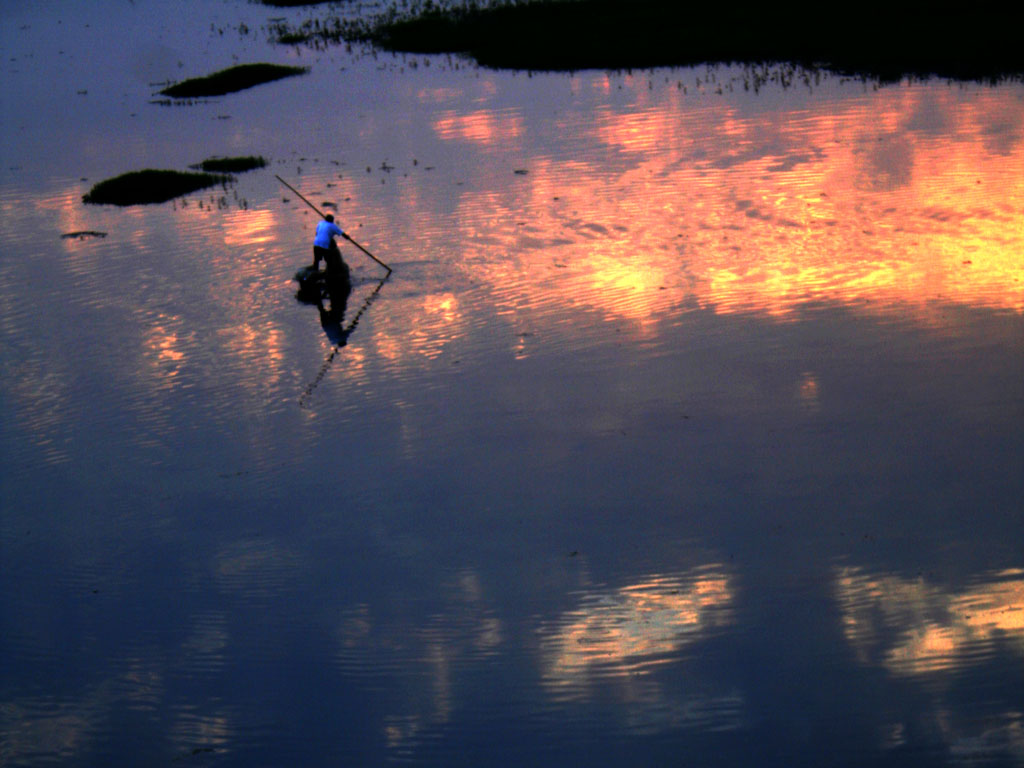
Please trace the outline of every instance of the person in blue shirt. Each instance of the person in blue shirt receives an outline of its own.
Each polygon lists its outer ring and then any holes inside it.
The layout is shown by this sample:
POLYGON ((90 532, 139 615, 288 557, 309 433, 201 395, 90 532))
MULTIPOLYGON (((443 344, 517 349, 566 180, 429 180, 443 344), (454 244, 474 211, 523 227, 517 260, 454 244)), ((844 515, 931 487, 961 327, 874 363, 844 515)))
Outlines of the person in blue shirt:
POLYGON ((328 214, 317 225, 313 248, 314 261, 313 266, 314 270, 318 270, 321 259, 325 262, 329 277, 340 278, 347 278, 348 270, 342 259, 334 237, 339 236, 349 239, 347 234, 338 226, 334 222, 333 214, 328 214))

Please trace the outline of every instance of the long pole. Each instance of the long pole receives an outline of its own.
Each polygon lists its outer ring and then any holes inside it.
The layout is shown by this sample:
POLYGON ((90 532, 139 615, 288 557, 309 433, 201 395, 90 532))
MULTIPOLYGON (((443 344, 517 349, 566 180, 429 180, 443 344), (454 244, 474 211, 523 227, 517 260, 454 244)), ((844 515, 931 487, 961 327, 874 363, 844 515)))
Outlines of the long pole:
MULTIPOLYGON (((389 275, 394 271, 386 264, 376 257, 365 248, 345 233, 344 237, 361 251, 386 269, 389 275)), ((324 214, 297 190, 287 182, 276 174, 275 177, 315 211, 321 218, 325 218, 324 214)))

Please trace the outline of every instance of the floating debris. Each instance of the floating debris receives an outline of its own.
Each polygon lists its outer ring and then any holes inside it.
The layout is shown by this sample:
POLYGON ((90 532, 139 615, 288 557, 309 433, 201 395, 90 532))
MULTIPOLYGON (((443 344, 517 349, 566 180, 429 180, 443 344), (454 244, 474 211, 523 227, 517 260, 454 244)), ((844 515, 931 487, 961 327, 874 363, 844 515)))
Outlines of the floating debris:
POLYGON ((161 90, 159 94, 178 99, 184 99, 200 97, 217 96, 244 90, 264 83, 309 72, 308 68, 264 63, 256 63, 235 66, 211 74, 207 76, 185 80, 161 90))
POLYGON ((89 238, 106 238, 108 233, 99 231, 89 230, 85 230, 81 231, 76 231, 62 234, 61 239, 76 239, 83 240, 89 238))
POLYGON ((226 183, 231 180, 230 176, 218 174, 146 169, 141 171, 130 172, 98 183, 83 198, 83 202, 90 204, 108 204, 124 206, 161 203, 209 187, 226 183))

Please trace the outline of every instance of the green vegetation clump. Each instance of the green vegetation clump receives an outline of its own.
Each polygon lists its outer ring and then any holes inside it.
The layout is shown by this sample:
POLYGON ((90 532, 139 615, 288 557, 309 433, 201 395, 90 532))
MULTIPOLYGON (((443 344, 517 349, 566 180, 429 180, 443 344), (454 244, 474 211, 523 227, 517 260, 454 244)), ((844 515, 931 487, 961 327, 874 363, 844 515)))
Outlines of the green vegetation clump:
POLYGON ((240 156, 240 157, 208 158, 194 167, 206 172, 239 173, 265 167, 268 162, 261 156, 240 156))
POLYGON ((727 3, 683 3, 676 0, 500 0, 487 4, 425 1, 408 12, 398 12, 397 7, 369 22, 319 24, 297 31, 327 42, 339 32, 346 41, 364 41, 388 50, 422 54, 451 53, 467 55, 486 67, 536 70, 626 69, 730 62, 750 64, 787 63, 886 80, 933 75, 962 79, 1020 78, 1024 73, 1024 46, 1020 45, 1019 29, 1008 21, 1005 6, 982 0, 965 10, 963 5, 941 0, 926 7, 873 0, 842 6, 828 6, 806 0, 775 4, 743 0, 727 3))
POLYGON ((97 183, 83 198, 83 202, 91 204, 108 204, 124 206, 161 203, 206 188, 231 181, 231 177, 219 174, 185 172, 147 169, 128 173, 97 183))
POLYGON ((261 84, 287 77, 308 73, 308 68, 264 63, 255 63, 236 66, 216 72, 204 77, 188 79, 163 89, 158 93, 174 98, 198 98, 222 95, 239 91, 261 84))

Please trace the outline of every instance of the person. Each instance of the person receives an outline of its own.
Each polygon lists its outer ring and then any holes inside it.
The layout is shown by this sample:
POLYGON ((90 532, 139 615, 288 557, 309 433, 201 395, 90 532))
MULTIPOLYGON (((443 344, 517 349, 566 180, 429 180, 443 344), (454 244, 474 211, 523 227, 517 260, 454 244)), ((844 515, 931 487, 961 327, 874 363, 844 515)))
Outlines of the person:
POLYGON ((340 252, 333 237, 340 235, 348 240, 348 235, 338 226, 334 222, 333 214, 328 214, 318 223, 313 248, 314 261, 313 266, 314 270, 318 270, 321 259, 326 263, 328 276, 340 279, 347 276, 347 268, 341 258, 340 252))

